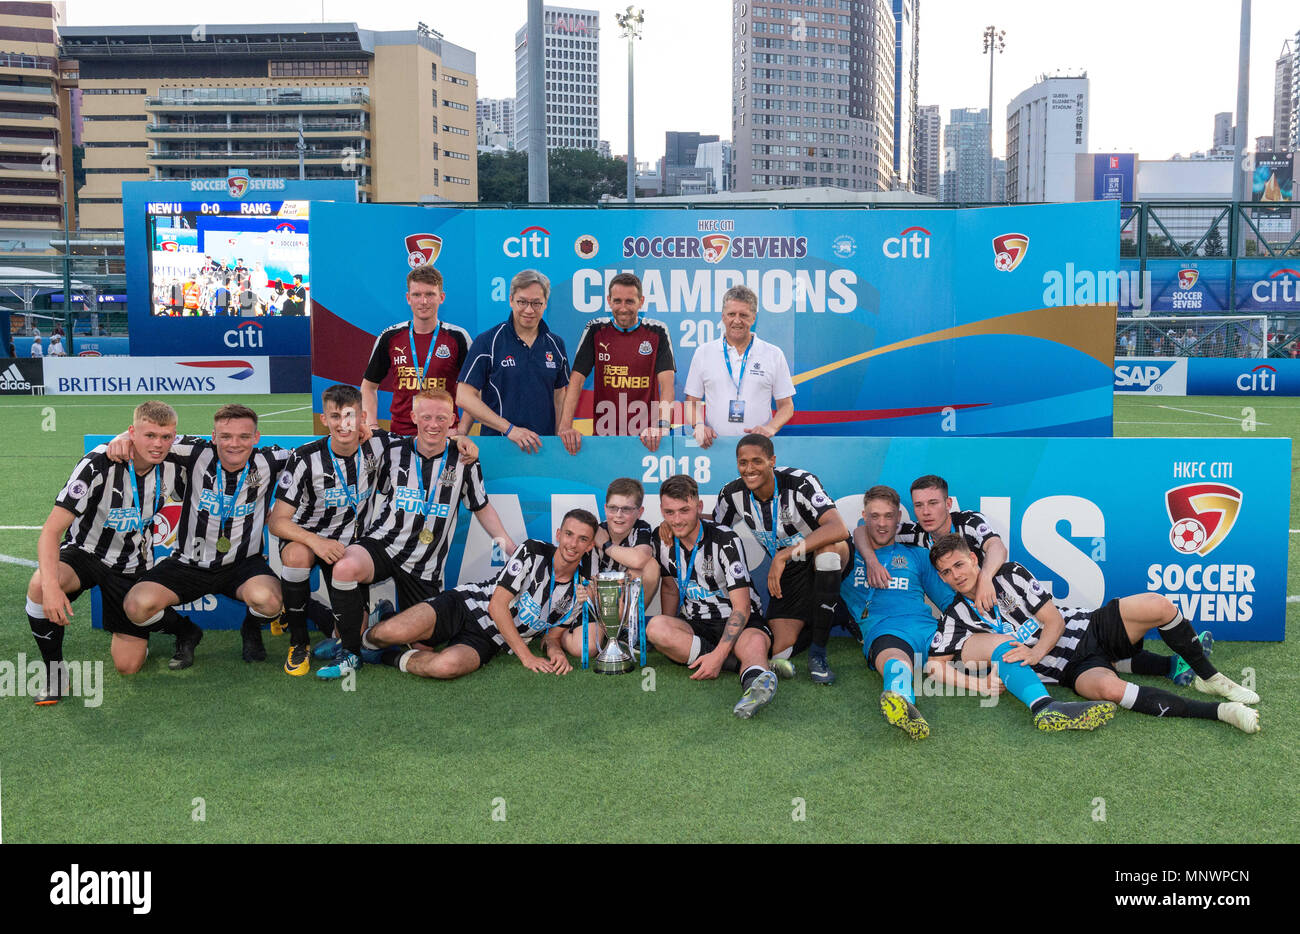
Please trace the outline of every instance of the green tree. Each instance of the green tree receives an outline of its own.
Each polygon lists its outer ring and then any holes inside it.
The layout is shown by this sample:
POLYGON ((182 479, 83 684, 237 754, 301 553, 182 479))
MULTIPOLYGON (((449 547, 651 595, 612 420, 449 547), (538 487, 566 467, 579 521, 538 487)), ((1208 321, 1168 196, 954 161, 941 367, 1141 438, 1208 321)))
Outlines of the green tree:
MULTIPOLYGON (((626 162, 602 157, 593 150, 555 149, 548 153, 548 165, 550 204, 595 204, 604 194, 623 199, 626 192, 626 162)), ((527 153, 522 150, 506 153, 483 153, 478 156, 479 178, 479 200, 483 202, 503 202, 520 203, 528 201, 528 174, 527 153)))
POLYGON ((1206 238, 1204 245, 1204 255, 1209 256, 1224 256, 1224 247, 1223 240, 1217 225, 1211 229, 1206 238))

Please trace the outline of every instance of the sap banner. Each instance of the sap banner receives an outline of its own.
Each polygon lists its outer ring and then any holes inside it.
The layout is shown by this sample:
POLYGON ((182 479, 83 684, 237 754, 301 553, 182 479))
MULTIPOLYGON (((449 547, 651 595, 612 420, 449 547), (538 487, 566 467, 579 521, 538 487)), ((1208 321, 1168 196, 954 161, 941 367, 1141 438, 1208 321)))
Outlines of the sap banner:
POLYGON ((1116 357, 1114 391, 1120 394, 1143 394, 1168 396, 1231 395, 1260 396, 1300 396, 1300 359, 1282 358, 1142 358, 1116 357))
MULTIPOLYGON (((862 490, 878 482, 893 485, 908 503, 907 489, 915 477, 939 471, 962 507, 982 510, 1007 542, 1011 557, 1029 567, 1063 603, 1095 608, 1115 596, 1152 591, 1167 595, 1196 626, 1227 640, 1281 640, 1284 636, 1291 450, 1291 439, 898 439, 779 438, 777 463, 801 466, 819 475, 850 527, 860 518, 862 490)), ((569 456, 555 438, 545 438, 542 453, 527 456, 503 438, 482 438, 479 443, 490 499, 517 543, 526 535, 548 540, 570 508, 603 509, 605 487, 617 475, 638 478, 646 487, 645 519, 659 522, 658 490, 663 479, 684 471, 697 480, 710 510, 720 486, 736 476, 733 448, 722 443, 703 451, 692 440, 676 437, 652 455, 633 438, 589 439, 578 456, 569 456)), ((463 513, 445 573, 449 583, 485 580, 500 570, 505 560, 478 524, 463 513)), ((236 627, 243 614, 222 598, 193 607, 200 625, 236 627)), ((761 548, 749 539, 747 556, 760 588, 766 573, 761 548)), ((169 505, 168 524, 175 526, 180 507, 169 505)), ((302 443, 306 438, 267 439, 263 442, 302 443)))
POLYGON ((266 357, 106 357, 46 357, 44 363, 45 392, 50 395, 105 394, 115 395, 197 393, 244 394, 270 394, 270 359, 266 357))
MULTIPOLYGON (((406 274, 412 266, 429 264, 443 272, 447 297, 439 315, 476 335, 508 317, 508 282, 520 269, 537 268, 553 282, 546 320, 573 355, 586 320, 605 311, 606 282, 620 271, 634 271, 645 281, 645 316, 664 321, 675 342, 678 400, 696 348, 721 338, 720 299, 730 285, 745 283, 759 293, 758 335, 784 349, 796 387, 796 413, 787 434, 904 436, 1017 434, 1111 435, 1114 334, 1120 275, 1116 230, 1120 205, 1114 201, 983 209, 871 210, 460 209, 362 204, 313 204, 311 254, 313 277, 313 386, 319 412, 321 391, 332 382, 359 383, 377 333, 411 315, 404 298, 406 274)), ((381 386, 380 417, 386 417, 393 382, 381 386)), ((589 394, 578 414, 591 417, 589 394)))

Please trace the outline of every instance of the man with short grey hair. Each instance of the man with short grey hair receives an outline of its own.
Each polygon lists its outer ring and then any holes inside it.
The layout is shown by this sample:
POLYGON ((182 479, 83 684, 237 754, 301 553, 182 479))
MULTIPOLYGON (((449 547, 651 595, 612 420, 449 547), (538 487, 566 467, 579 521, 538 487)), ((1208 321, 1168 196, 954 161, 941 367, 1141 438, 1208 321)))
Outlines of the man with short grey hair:
POLYGON ((482 435, 505 435, 522 450, 533 454, 541 448, 540 436, 558 434, 557 415, 561 412, 570 373, 563 339, 552 333, 542 319, 549 298, 550 280, 538 270, 527 269, 513 276, 509 297, 511 313, 506 320, 476 337, 467 354, 456 393, 456 402, 465 412, 460 431, 467 432, 475 419, 482 424, 482 435))
POLYGON ((745 285, 737 285, 725 291, 722 302, 723 336, 716 341, 700 346, 692 358, 685 386, 686 401, 685 418, 700 446, 707 449, 718 436, 739 436, 752 433, 772 438, 794 415, 794 387, 784 353, 778 346, 759 339, 752 331, 757 315, 757 295, 745 285))

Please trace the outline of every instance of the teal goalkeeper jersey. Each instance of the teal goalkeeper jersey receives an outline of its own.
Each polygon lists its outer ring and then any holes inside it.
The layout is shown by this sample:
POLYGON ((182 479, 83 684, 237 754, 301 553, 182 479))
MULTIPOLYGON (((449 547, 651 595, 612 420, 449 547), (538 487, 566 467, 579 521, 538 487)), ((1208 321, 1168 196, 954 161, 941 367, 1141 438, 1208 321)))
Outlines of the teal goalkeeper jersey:
POLYGON ((881 589, 868 586, 865 561, 855 548, 853 573, 842 582, 841 595, 849 612, 864 634, 885 629, 907 632, 914 642, 928 643, 938 623, 923 599, 928 595, 936 607, 946 607, 954 600, 955 594, 940 578, 930 562, 928 550, 918 547, 895 543, 876 551, 876 557, 891 576, 890 587, 881 589))

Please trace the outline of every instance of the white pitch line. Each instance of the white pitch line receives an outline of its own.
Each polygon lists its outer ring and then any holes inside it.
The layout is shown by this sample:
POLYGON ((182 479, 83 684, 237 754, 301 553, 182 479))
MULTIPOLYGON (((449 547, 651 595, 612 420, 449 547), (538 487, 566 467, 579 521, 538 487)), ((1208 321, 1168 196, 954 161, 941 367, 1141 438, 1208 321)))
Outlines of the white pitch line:
POLYGON ((27 559, 15 557, 3 554, 0 554, 0 563, 10 563, 33 568, 38 567, 38 563, 27 559))
MULTIPOLYGON (((1157 406, 1159 408, 1187 413, 1219 418, 1240 422, 1243 420, 1240 416, 1218 415, 1220 414, 1185 409, 1161 404, 1157 406)), ((1266 425, 1270 423, 1260 421, 1256 421, 1256 425, 1266 425)))
POLYGON ((1300 595, 1291 595, 1287 597, 1287 603, 1300 603, 1300 595))
POLYGON ((1127 421, 1115 420, 1114 424, 1135 425, 1177 425, 1187 427, 1195 425, 1184 421, 1127 421))
POLYGON ((268 413, 259 413, 259 418, 266 418, 277 415, 286 414, 293 412, 301 411, 310 408, 310 405, 304 405, 298 407, 274 412, 268 413))
POLYGON ((21 525, 0 525, 0 530, 40 530, 43 526, 21 525))

